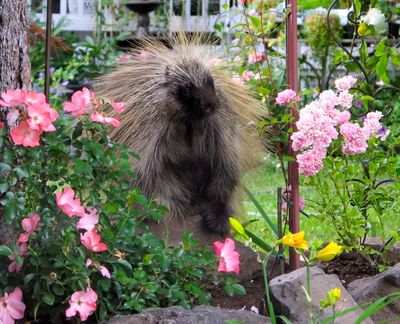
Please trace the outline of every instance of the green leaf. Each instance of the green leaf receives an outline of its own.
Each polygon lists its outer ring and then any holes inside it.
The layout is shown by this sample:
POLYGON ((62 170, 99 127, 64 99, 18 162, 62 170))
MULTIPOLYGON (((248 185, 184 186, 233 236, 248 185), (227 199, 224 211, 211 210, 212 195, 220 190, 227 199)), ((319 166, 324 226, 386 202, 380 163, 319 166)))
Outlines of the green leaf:
POLYGON ((376 47, 375 52, 375 56, 380 57, 384 55, 386 51, 385 52, 386 48, 385 41, 384 39, 382 40, 381 40, 379 44, 376 47))
POLYGON ((379 61, 376 67, 376 72, 378 77, 385 83, 390 83, 390 81, 387 75, 388 57, 386 56, 382 56, 379 61))
POLYGON ((27 274, 24 278, 23 281, 25 286, 26 285, 35 277, 35 274, 33 273, 29 273, 31 274, 27 274))
POLYGON ((8 188, 8 184, 7 183, 4 183, 0 184, 0 193, 4 193, 7 192, 8 188))
POLYGON ((4 212, 5 217, 9 220, 13 220, 17 215, 17 205, 15 201, 13 200, 7 200, 4 212))
POLYGON ((225 323, 228 324, 243 324, 245 323, 235 320, 225 320, 225 323))
POLYGON ((254 27, 259 28, 261 24, 261 20, 257 17, 253 16, 248 16, 252 23, 254 27))
POLYGON ((116 262, 121 265, 127 269, 129 270, 133 270, 132 265, 126 260, 120 259, 116 262))
POLYGON ((0 245, 0 255, 9 256, 12 254, 12 251, 8 246, 4 245, 0 245))
POLYGON ((5 163, 1 162, 3 163, 0 163, 0 171, 2 171, 6 173, 7 173, 11 170, 11 166, 9 164, 5 163))
POLYGON ((400 299, 400 290, 395 292, 388 295, 378 299, 373 303, 366 309, 361 314, 357 319, 354 324, 361 324, 361 323, 372 315, 376 313, 387 306, 393 303, 397 300, 400 299))
POLYGON ((392 63, 398 66, 400 66, 400 53, 396 48, 392 47, 389 50, 390 56, 392 60, 392 63))
POLYGON ((354 0, 355 15, 356 17, 360 14, 361 8, 361 4, 360 0, 354 0))
POLYGON ((267 215, 262 207, 252 193, 245 187, 244 186, 244 190, 245 192, 253 203, 270 228, 271 228, 276 239, 277 237, 278 239, 278 232, 277 225, 273 222, 271 220, 267 215))
POLYGON ((22 179, 26 178, 25 179, 29 177, 28 173, 19 167, 14 168, 13 170, 21 180, 22 177, 22 179))
POLYGON ((365 39, 363 39, 362 42, 360 50, 360 56, 362 64, 365 65, 368 58, 367 44, 365 39))
POLYGON ((42 301, 47 304, 51 306, 52 305, 54 304, 55 298, 54 294, 50 293, 46 293, 42 298, 42 301))

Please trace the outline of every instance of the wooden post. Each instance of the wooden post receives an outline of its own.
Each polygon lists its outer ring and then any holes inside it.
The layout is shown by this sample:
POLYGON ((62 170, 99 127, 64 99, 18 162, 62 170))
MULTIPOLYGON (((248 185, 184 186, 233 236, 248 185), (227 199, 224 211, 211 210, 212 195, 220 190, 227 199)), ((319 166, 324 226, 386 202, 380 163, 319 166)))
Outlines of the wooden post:
MULTIPOLYGON (((286 51, 287 75, 288 87, 298 93, 298 52, 297 29, 297 0, 286 0, 286 6, 289 11, 286 26, 286 51)), ((299 220, 299 179, 298 164, 295 162, 289 162, 288 169, 288 184, 291 188, 290 195, 293 204, 289 204, 289 228, 292 233, 296 233, 300 231, 299 220)), ((289 267, 291 271, 298 269, 300 265, 299 255, 292 249, 290 250, 289 267)), ((295 158, 296 155, 291 146, 291 141, 289 141, 289 147, 288 152, 289 156, 295 158)), ((297 111, 290 109, 289 113, 293 116, 295 121, 299 120, 297 111)), ((291 129, 295 129, 295 122, 290 125, 291 129)))

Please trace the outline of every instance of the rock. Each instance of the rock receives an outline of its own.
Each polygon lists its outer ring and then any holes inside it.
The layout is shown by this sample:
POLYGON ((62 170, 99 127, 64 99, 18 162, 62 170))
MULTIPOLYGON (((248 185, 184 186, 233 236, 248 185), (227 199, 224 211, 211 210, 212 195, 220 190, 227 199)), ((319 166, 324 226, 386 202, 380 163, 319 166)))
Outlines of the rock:
MULTIPOLYGON (((361 305, 374 301, 379 298, 400 290, 400 262, 390 269, 374 276, 356 280, 350 283, 347 289, 357 303, 361 305)), ((372 319, 377 322, 385 320, 398 319, 400 316, 400 302, 398 299, 397 301, 389 305, 372 316, 372 319)))
MULTIPOLYGON (((389 244, 387 248, 386 256, 385 257, 385 261, 389 263, 391 265, 395 265, 395 264, 400 262, 400 243, 397 242, 393 244, 389 244)), ((384 246, 383 242, 380 238, 374 237, 367 237, 365 242, 365 246, 367 246, 373 249, 378 251, 382 251, 384 246)))
MULTIPOLYGON (((193 238, 198 241, 200 245, 208 245, 212 250, 213 242, 218 241, 225 241, 224 237, 218 234, 205 231, 202 225, 202 219, 200 215, 195 215, 186 219, 177 219, 166 222, 154 223, 155 222, 149 223, 150 231, 159 238, 164 240, 167 244, 174 245, 182 242, 183 234, 186 232, 193 233, 193 238)), ((257 258, 257 254, 241 242, 236 241, 236 249, 240 255, 240 273, 236 275, 235 273, 228 273, 228 275, 237 277, 238 281, 245 281, 254 279, 261 271, 261 266, 257 258)))
MULTIPOLYGON (((305 293, 302 287, 306 287, 306 268, 304 267, 295 271, 282 275, 271 280, 270 285, 270 290, 271 298, 275 308, 275 312, 280 315, 284 315, 295 324, 309 324, 310 320, 307 308, 307 302, 305 293)), ((319 267, 311 267, 311 290, 313 309, 315 315, 319 310, 319 304, 321 299, 325 299, 327 291, 334 288, 341 288, 342 295, 336 306, 336 312, 352 307, 358 306, 351 296, 346 290, 339 279, 336 275, 327 275, 319 267)), ((334 323, 341 324, 347 324, 354 323, 358 316, 362 313, 361 309, 349 313, 337 319, 334 323)), ((332 313, 332 307, 328 307, 321 316, 323 318, 329 317, 332 313)), ((362 324, 373 324, 372 319, 368 319, 362 324)))
POLYGON ((175 307, 151 309, 135 315, 129 316, 117 316, 104 324, 226 324, 228 320, 234 320, 239 323, 244 324, 266 324, 270 323, 269 318, 255 313, 244 310, 234 310, 211 307, 212 306, 198 306, 191 310, 186 310, 179 306, 173 306, 175 307))

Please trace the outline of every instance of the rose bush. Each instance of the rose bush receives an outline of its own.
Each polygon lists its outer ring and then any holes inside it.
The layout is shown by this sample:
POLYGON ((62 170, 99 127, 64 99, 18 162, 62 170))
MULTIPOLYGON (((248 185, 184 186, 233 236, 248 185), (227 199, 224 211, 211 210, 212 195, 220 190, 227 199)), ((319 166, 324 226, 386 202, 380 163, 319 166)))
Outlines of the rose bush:
MULTIPOLYGON (((1 229, 10 229, 7 235, 0 233, 0 322, 11 323, 18 319, 41 319, 47 322, 59 323, 65 318, 79 316, 82 321, 94 316, 98 322, 117 314, 127 314, 155 306, 181 305, 187 307, 194 303, 207 303, 210 297, 203 287, 219 280, 212 274, 217 266, 217 258, 209 251, 198 247, 189 234, 184 236, 182 246, 170 247, 149 232, 144 219, 160 220, 166 209, 162 206, 157 206, 131 185, 135 177, 130 163, 137 155, 109 139, 108 128, 119 126, 118 118, 107 116, 113 108, 117 113, 123 111, 123 103, 115 103, 109 98, 100 98, 87 88, 74 94, 71 101, 56 109, 48 104, 43 94, 25 90, 10 90, 2 93, 0 104, 6 110, 7 119, 0 129, 0 195, 1 229)), ((244 291, 231 278, 227 286, 231 293, 244 291)))

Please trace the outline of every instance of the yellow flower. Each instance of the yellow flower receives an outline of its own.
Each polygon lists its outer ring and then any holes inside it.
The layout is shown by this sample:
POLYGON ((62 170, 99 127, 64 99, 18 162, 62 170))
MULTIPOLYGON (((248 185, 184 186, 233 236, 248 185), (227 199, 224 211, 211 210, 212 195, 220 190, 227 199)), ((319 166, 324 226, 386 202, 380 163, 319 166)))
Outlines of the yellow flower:
POLYGON ((324 308, 331 306, 334 306, 341 297, 341 289, 337 288, 333 288, 327 292, 326 299, 320 301, 320 305, 323 309, 324 308))
POLYGON ((291 247, 304 250, 308 250, 308 247, 307 242, 304 238, 305 233, 306 232, 302 231, 294 234, 290 233, 282 237, 278 242, 289 247, 291 247))
POLYGON ((359 26, 357 30, 358 34, 361 35, 370 35, 372 34, 371 29, 365 22, 362 22, 359 26))
POLYGON ((318 260, 323 261, 330 261, 334 259, 335 257, 341 253, 342 248, 341 246, 334 242, 330 242, 326 247, 318 251, 317 256, 316 256, 318 260))
POLYGON ((244 228, 240 222, 234 218, 229 218, 229 222, 232 228, 239 234, 243 236, 246 236, 244 228))

